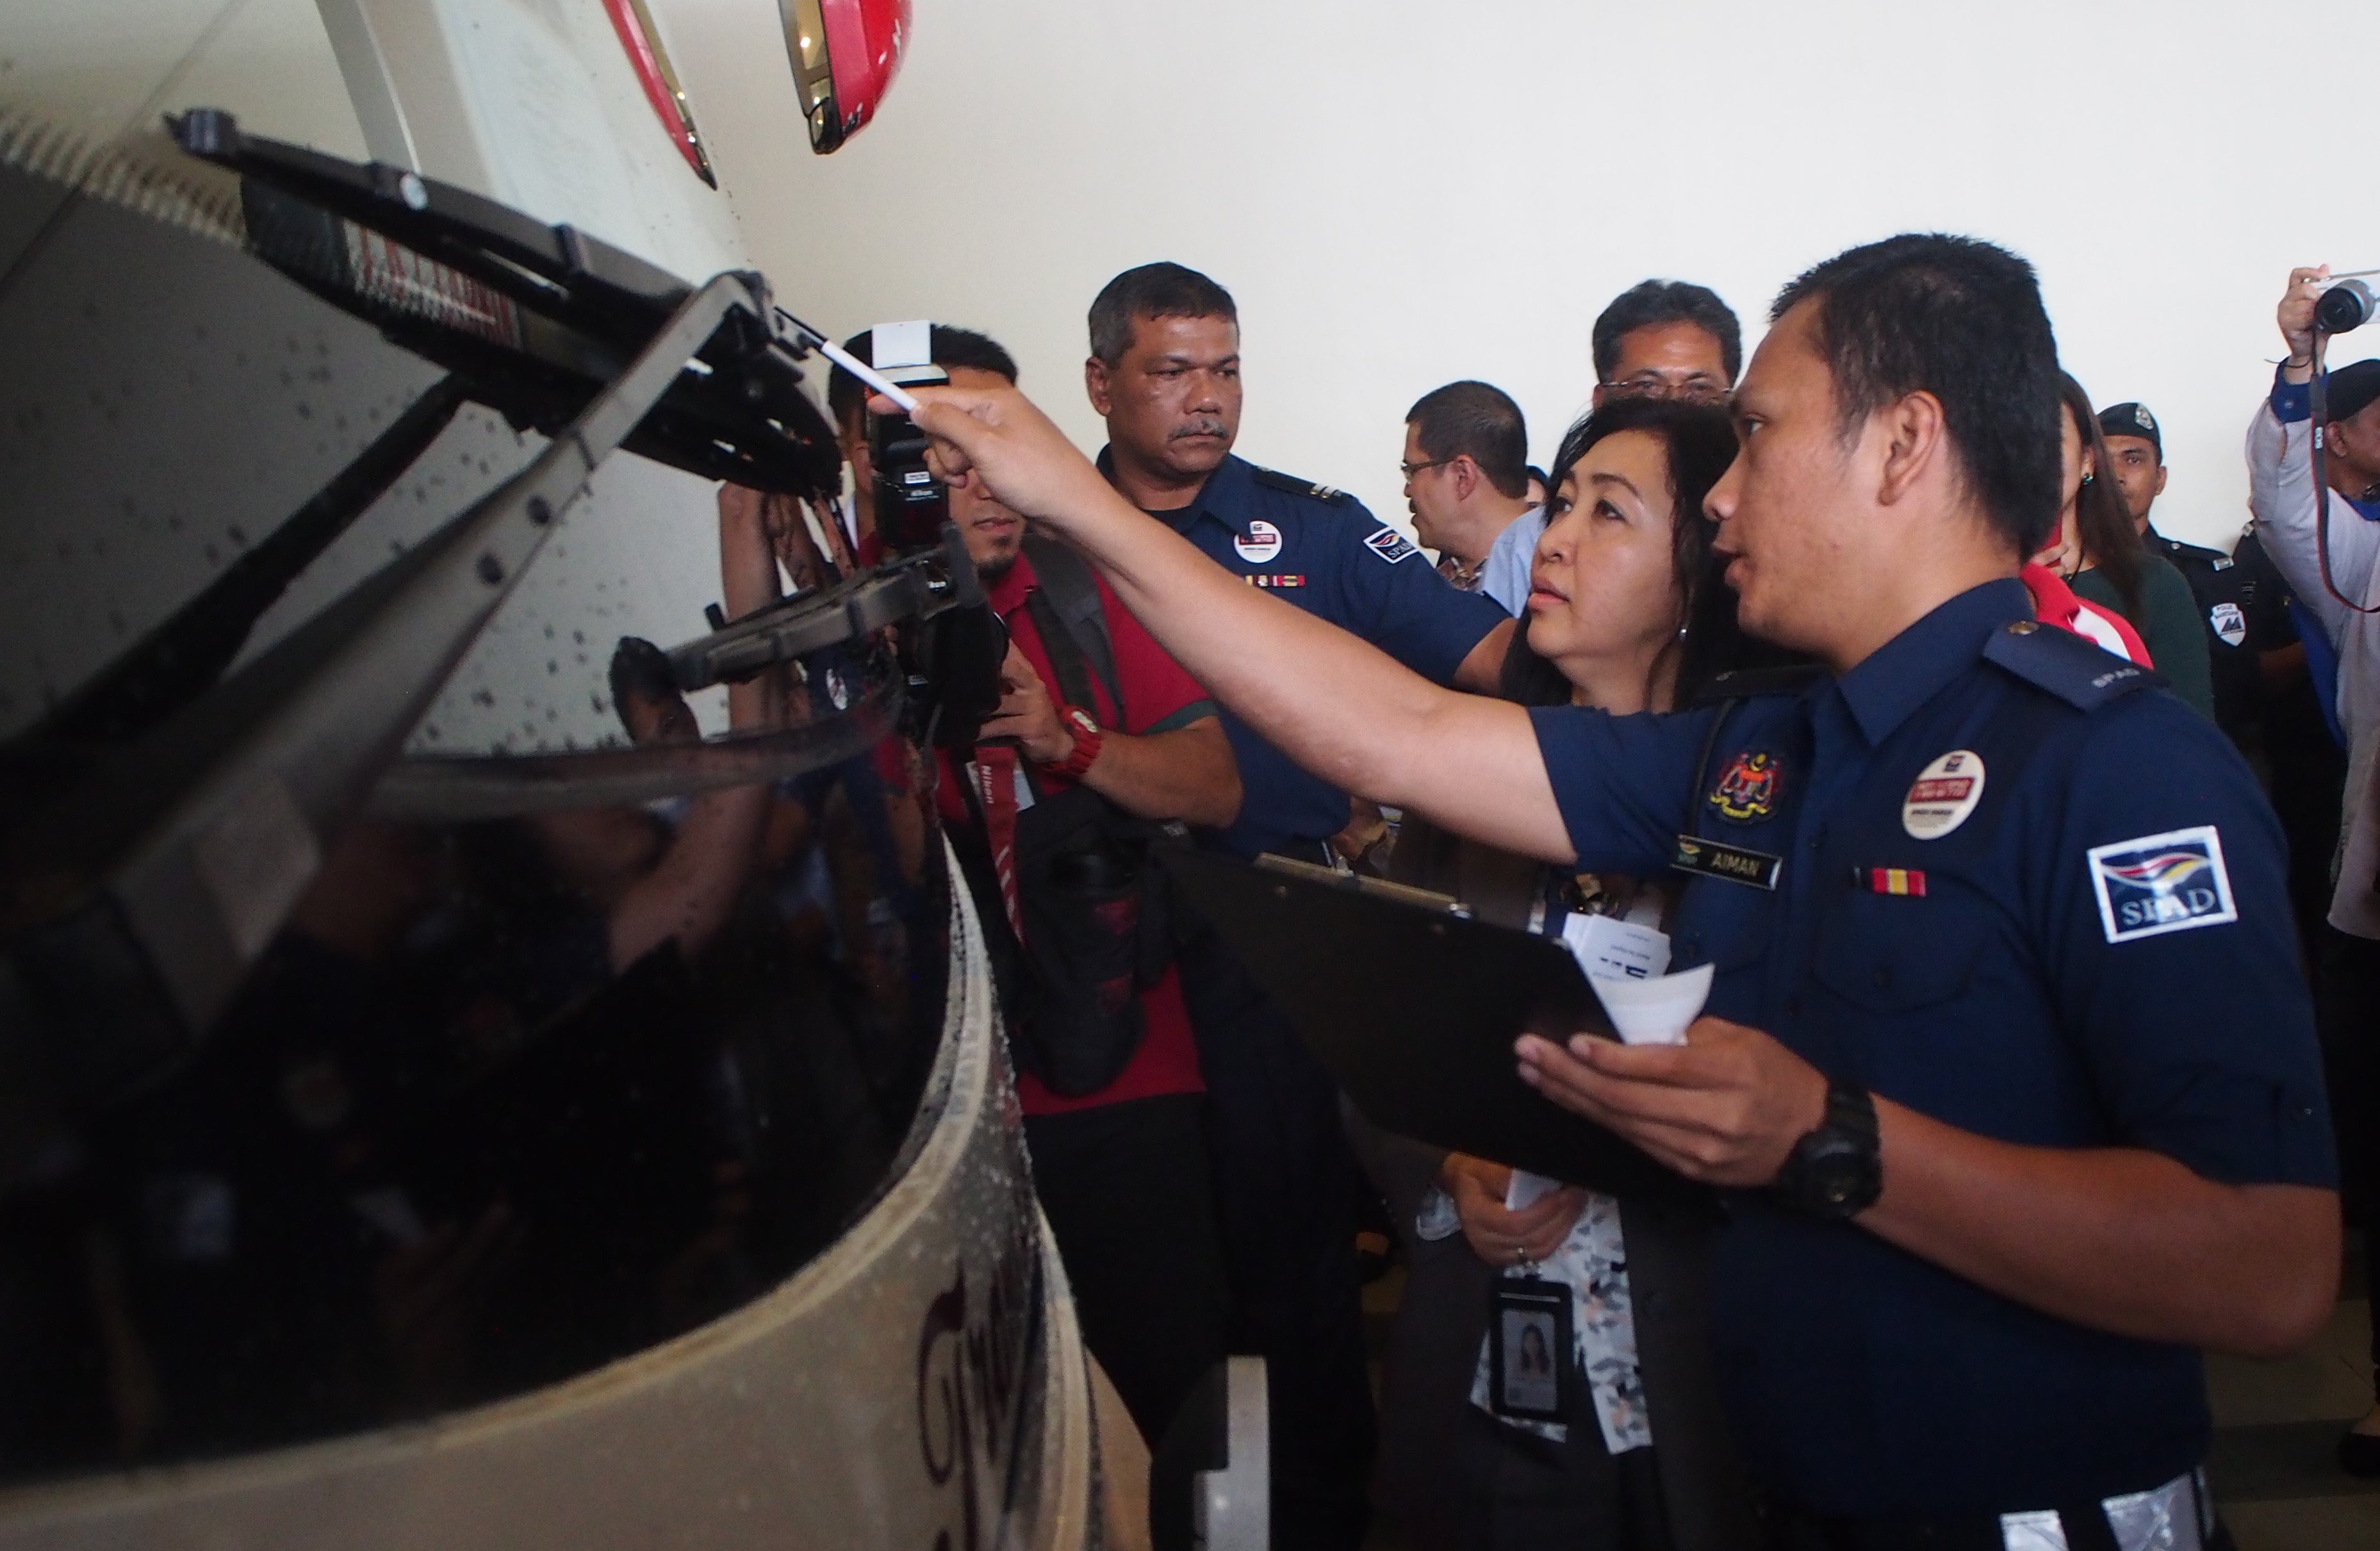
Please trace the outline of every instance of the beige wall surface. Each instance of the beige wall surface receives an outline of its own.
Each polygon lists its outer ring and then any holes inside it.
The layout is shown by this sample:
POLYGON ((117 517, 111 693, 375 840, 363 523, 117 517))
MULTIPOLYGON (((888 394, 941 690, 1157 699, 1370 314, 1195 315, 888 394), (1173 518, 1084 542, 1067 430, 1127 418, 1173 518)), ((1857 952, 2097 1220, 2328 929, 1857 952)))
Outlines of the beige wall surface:
MULTIPOLYGON (((811 157, 787 96, 772 0, 662 0, 656 5, 756 255, 795 309, 836 330, 924 315, 989 329, 1018 353, 1028 387, 1088 446, 1099 432, 1079 389, 1086 305, 1115 271, 1160 256, 1202 267, 1234 291, 1244 311, 1248 406, 1241 450, 1258 461, 1354 490, 1385 516, 1404 517, 1396 468, 1403 409, 1424 390, 1463 375, 1499 382, 1523 402, 1541 461, 1587 393, 1591 320, 1616 290, 1653 273, 1710 283, 1755 327, 1768 299, 1796 271, 1848 245, 1905 229, 1953 229, 2012 245, 2038 264, 2069 363, 2101 403, 2140 397, 2165 418, 2173 483, 2158 517, 2177 536, 2228 545, 2245 518, 2240 436, 2279 347, 2270 315, 2292 262, 2380 266, 2380 225, 2339 127, 2328 63, 2380 54, 2380 9, 2022 0, 1985 7, 1824 0, 1650 5, 1579 0, 917 0, 914 49, 880 120, 831 159, 811 157)), ((2341 342, 2340 360, 2380 350, 2379 326, 2341 342)))

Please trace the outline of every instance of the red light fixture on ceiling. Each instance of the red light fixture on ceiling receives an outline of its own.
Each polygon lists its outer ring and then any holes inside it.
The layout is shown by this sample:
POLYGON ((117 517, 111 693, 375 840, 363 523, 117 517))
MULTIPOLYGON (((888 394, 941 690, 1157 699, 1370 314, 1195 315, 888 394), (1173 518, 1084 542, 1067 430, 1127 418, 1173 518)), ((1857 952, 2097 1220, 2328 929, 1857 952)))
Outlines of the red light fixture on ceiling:
POLYGON ((779 0, 779 9, 802 109, 814 151, 822 154, 834 151, 872 118, 899 67, 911 29, 911 0, 779 0))
POLYGON ((671 141, 696 174, 715 189, 719 184, 694 124, 691 112, 644 0, 604 0, 605 8, 641 86, 671 141))

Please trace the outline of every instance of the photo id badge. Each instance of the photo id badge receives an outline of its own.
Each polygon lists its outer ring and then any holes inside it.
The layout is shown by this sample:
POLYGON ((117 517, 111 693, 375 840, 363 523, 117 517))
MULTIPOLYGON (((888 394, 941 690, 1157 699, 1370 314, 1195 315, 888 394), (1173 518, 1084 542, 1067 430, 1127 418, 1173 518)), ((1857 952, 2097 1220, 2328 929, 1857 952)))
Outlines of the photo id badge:
POLYGON ((1499 1277, 1491 1306, 1489 1408, 1500 1418, 1560 1423, 1567 1419, 1566 1394, 1572 1363, 1572 1293, 1566 1285, 1536 1277, 1499 1277))

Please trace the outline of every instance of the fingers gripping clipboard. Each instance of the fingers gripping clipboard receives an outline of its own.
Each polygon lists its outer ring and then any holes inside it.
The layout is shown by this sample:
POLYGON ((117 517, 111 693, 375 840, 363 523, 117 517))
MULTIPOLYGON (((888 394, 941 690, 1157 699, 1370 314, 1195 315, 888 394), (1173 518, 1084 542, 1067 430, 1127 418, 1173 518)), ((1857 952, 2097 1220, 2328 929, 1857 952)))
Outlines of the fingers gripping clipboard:
POLYGON ((1707 1199, 1707 1190, 1673 1173, 1617 1135, 1553 1104, 1519 1079, 1512 1042, 1524 1030, 1562 1041, 1578 1032, 1614 1036, 1609 1020, 1567 948, 1559 941, 1474 919, 1451 898, 1269 856, 1254 866, 1206 853, 1176 852, 1164 864, 1185 897, 1216 930, 1364 1113, 1377 1123, 1412 1137, 1613 1194, 1707 1199))

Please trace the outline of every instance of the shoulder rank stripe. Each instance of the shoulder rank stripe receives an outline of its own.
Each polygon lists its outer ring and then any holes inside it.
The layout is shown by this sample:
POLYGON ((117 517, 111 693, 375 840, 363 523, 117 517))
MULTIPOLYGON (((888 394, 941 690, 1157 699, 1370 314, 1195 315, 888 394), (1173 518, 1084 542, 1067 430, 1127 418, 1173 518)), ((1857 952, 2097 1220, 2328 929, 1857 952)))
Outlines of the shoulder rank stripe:
POLYGON ((1327 503, 1333 503, 1347 499, 1342 491, 1320 482, 1311 481, 1267 468, 1252 466, 1252 475, 1256 481, 1268 487, 1327 503))
POLYGON ((1926 893, 1925 874, 1920 869, 1888 867, 1856 867, 1852 870, 1853 886, 1879 895, 1925 897, 1926 893))
POLYGON ((2126 694, 2165 685, 2164 676, 2108 653, 2092 642, 2063 629, 2042 629, 2034 621, 2020 620, 1995 630, 1985 643, 1981 655, 2011 674, 2082 710, 2091 711, 2126 694))

